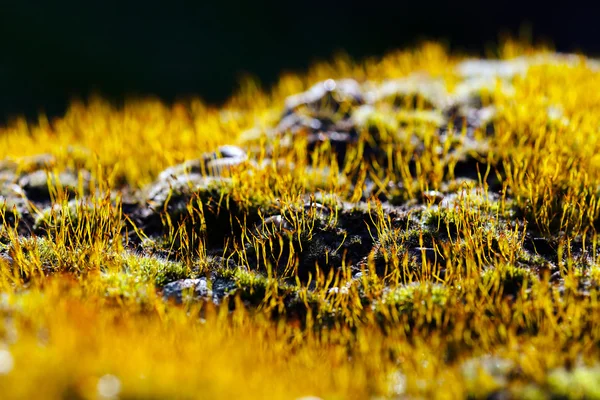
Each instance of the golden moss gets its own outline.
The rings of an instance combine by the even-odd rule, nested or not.
[[[511,78],[511,91],[499,81],[478,89],[456,87],[466,73],[454,68],[465,58],[449,55],[441,45],[428,43],[415,50],[394,52],[378,60],[354,61],[342,56],[315,66],[304,75],[284,75],[268,93],[249,80],[220,110],[194,100],[168,105],[154,99],[129,99],[121,109],[100,98],[72,104],[64,117],[50,121],[42,115],[36,124],[20,119],[0,129],[0,157],[7,175],[50,169],[90,170],[95,186],[88,197],[68,198],[59,188],[49,188],[56,205],[14,214],[11,219],[33,218],[37,237],[19,231],[15,221],[4,220],[0,236],[0,389],[4,398],[297,398],[314,395],[322,398],[483,397],[502,391],[515,397],[560,396],[599,398],[597,361],[600,356],[598,244],[600,169],[600,72],[583,56],[561,57],[514,42],[505,42],[498,54],[519,66],[519,60],[529,60],[528,70]],[[423,99],[413,104],[418,110],[396,111],[390,107],[364,111],[358,143],[339,161],[327,142],[308,155],[303,138],[287,146],[268,136],[281,115],[286,98],[329,78],[352,77],[363,83],[407,77],[417,71],[444,80],[448,93],[472,97],[496,108],[491,136],[479,128],[467,135],[465,127],[446,141],[438,134],[445,115],[423,110]],[[193,190],[179,206],[184,219],[164,222],[170,229],[153,236],[122,215],[127,204],[146,204],[142,192],[166,167],[197,158],[223,144],[250,143],[254,162],[230,169],[225,185]],[[204,278],[215,300],[179,303],[166,302],[160,290],[170,281]],[[373,239],[373,248],[350,266],[340,249],[362,249],[364,237],[348,235],[343,217],[360,224]],[[474,153],[481,167],[466,182],[453,178],[465,151]],[[374,197],[358,206],[367,180],[374,183],[372,194],[396,196],[401,207],[391,211]],[[367,166],[365,153],[376,135],[384,155]],[[290,267],[309,252],[310,273],[301,276]],[[318,233],[336,238],[335,250],[313,239]],[[284,274],[278,270],[276,249],[287,249]],[[225,225],[239,228],[231,237],[217,229]],[[168,199],[157,211],[169,220]],[[486,147],[470,149],[467,139]],[[207,236],[216,243],[208,255]],[[340,268],[326,268],[332,259]],[[27,156],[48,154],[36,161]]]

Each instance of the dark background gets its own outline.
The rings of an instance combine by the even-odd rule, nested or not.
[[[580,7],[573,2],[562,3],[557,7],[548,2],[538,4],[512,1],[455,1],[439,2],[422,0],[386,2],[371,0],[359,2],[329,1],[201,1],[100,1],[90,0],[64,1],[0,0],[0,123],[15,115],[24,115],[34,119],[41,110],[52,116],[63,113],[66,105],[73,96],[86,98],[90,93],[100,93],[118,102],[128,95],[157,95],[167,101],[186,95],[198,95],[208,102],[218,104],[232,94],[242,72],[252,73],[267,86],[275,81],[281,72],[291,70],[302,71],[315,60],[326,60],[340,49],[357,58],[381,55],[390,50],[417,44],[424,39],[442,39],[453,49],[480,54],[504,32],[516,35],[524,24],[531,27],[533,38],[551,41],[558,51],[582,51],[591,55],[600,54],[600,33],[597,20],[599,6]]]

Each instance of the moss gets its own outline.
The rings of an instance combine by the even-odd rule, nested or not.
[[[556,368],[548,374],[548,385],[553,396],[562,396],[570,398],[584,398],[595,399],[600,398],[600,366],[576,366],[573,370],[569,371],[564,368]]]
[[[271,269],[281,278],[286,279],[297,277],[304,282],[315,277],[318,272],[327,275],[331,270],[340,268],[345,262],[349,264],[358,262],[362,257],[367,255],[372,244],[364,242],[360,236],[351,234],[346,230],[316,213],[310,214],[302,210],[297,216],[280,217],[290,225],[290,229],[278,229],[265,230],[264,234],[254,236],[247,241],[244,252],[240,254],[239,263],[264,271]]]
[[[2,199],[0,196],[0,222],[4,221],[10,225],[15,225],[13,224],[24,216],[22,212],[23,208],[23,203],[17,200],[11,199]]]
[[[34,228],[37,232],[43,229],[55,228],[61,224],[71,224],[76,225],[80,215],[91,212],[92,208],[87,202],[83,202],[75,200],[71,200],[66,205],[56,204],[52,206],[44,208],[35,218]]]
[[[142,282],[151,282],[158,287],[164,286],[167,283],[181,279],[197,277],[197,272],[191,270],[183,264],[179,262],[165,260],[157,257],[150,257],[133,254],[128,254],[123,257],[123,262],[124,270],[139,277]]]
[[[380,136],[387,134],[387,135],[391,135],[399,129],[399,124],[396,118],[396,114],[392,112],[384,110],[379,110],[371,106],[363,106],[355,110],[352,117],[356,124],[361,128],[365,129],[371,133],[378,132]]]
[[[387,81],[383,83],[377,91],[375,91],[374,98],[375,102],[382,102],[393,105],[398,108],[411,110],[415,109],[420,110],[429,110],[438,108],[442,105],[445,89],[444,85],[440,82],[421,78],[415,76],[413,79],[407,78]]]
[[[425,327],[431,328],[447,324],[446,317],[446,305],[449,301],[451,295],[448,287],[438,284],[414,282],[416,283],[400,286],[395,289],[385,292],[379,301],[375,303],[374,308],[378,321],[385,327],[405,323],[405,329],[411,329],[417,327]]]
[[[99,197],[94,198],[76,199],[66,202],[57,203],[44,209],[36,215],[33,230],[38,234],[46,234],[54,238],[69,236],[79,240],[78,244],[85,245],[90,245],[94,243],[104,245],[116,245],[114,239],[120,237],[124,224],[122,217],[120,205],[112,202],[109,197]]]
[[[150,221],[145,222],[147,234],[152,234],[156,228],[169,237],[169,246],[177,249],[184,246],[190,249],[197,249],[204,240],[208,246],[222,246],[228,237],[239,237],[244,228],[259,223],[261,212],[269,212],[272,206],[265,200],[251,193],[241,193],[248,198],[238,197],[238,190],[231,181],[204,177],[196,177],[188,181],[182,180],[170,187],[165,187],[163,182],[154,188],[151,203],[157,214],[153,214]]]
[[[63,243],[58,243],[50,237],[38,236],[33,236],[26,238],[22,237],[10,244],[7,253],[13,260],[13,264],[19,271],[22,277],[28,279],[39,274],[47,276],[58,272],[73,273],[79,275],[84,275],[93,270],[101,269],[101,263],[98,257],[98,249],[94,247],[77,243],[67,246]],[[106,248],[101,253],[104,262],[111,262],[115,257],[114,249]]]
[[[288,76],[269,94],[247,87],[219,111],[194,101],[165,105],[157,101],[137,100],[120,109],[99,100],[74,105],[64,118],[32,124],[21,120],[1,131],[6,153],[47,151],[63,156],[44,167],[46,156],[36,157],[27,171],[19,172],[16,163],[0,162],[0,197],[24,200],[20,217],[28,223],[32,209],[11,182],[48,185],[44,168],[94,168],[110,197],[49,204],[50,190],[34,202],[34,207],[51,206],[39,214],[35,232],[6,225],[0,227],[0,337],[0,375],[5,397],[37,398],[42,386],[49,397],[97,398],[100,380],[120,384],[122,398],[219,397],[300,397],[310,394],[334,398],[427,397],[597,397],[597,361],[600,356],[598,247],[600,158],[598,70],[581,57],[553,59],[518,77],[505,71],[531,58],[478,63],[469,74],[452,69],[457,60],[429,43],[420,50],[355,64],[344,59],[316,67],[306,77]],[[491,92],[495,113],[476,108],[485,104],[480,92],[465,99],[428,92],[432,79],[409,76],[406,87],[388,86],[388,94],[373,98],[382,81],[422,68],[448,87],[482,75],[510,81],[515,93]],[[252,151],[248,165],[228,170],[227,177],[204,177],[197,157],[237,138],[240,130],[255,125],[265,136]],[[343,74],[378,83],[353,83],[345,93],[306,92],[280,116],[286,98],[314,82]],[[94,145],[93,153],[64,150],[74,141]],[[503,58],[530,51],[511,43],[502,49]],[[492,166],[487,181],[480,184],[476,166]],[[139,228],[147,237],[120,230],[125,214],[130,228]],[[562,110],[554,123],[548,123],[548,105]],[[164,298],[181,299],[192,288],[191,302],[179,305]],[[137,190],[158,176],[142,199]],[[326,141],[323,147],[306,145],[315,136]],[[390,373],[400,371],[393,389],[388,391]],[[285,130],[286,148],[276,136]],[[158,174],[175,161],[182,164]]]
[[[38,263],[47,271],[53,271],[59,269],[60,254],[58,248],[50,239],[42,237],[31,237],[29,238],[20,238],[18,243],[12,243],[8,250],[8,254],[19,263],[24,262],[31,265],[33,268],[33,264]]]
[[[154,285],[134,274],[122,271],[102,272],[99,282],[101,285],[99,289],[106,298],[120,302],[125,301],[141,305],[149,304],[154,295]]]
[[[88,171],[82,170],[78,171],[68,170],[58,173],[54,173],[43,170],[39,170],[30,173],[20,178],[19,183],[23,188],[29,200],[41,203],[45,203],[65,197],[68,198],[73,198],[78,195],[83,196],[89,192],[89,186],[92,181],[91,175]]]
[[[444,306],[448,298],[449,294],[448,288],[442,285],[432,284],[420,284],[416,283],[409,285],[403,286],[395,290],[391,291],[383,297],[383,303],[391,305],[400,311],[409,311],[415,309],[415,305],[419,306],[418,301],[426,297],[428,302],[433,306]]]
[[[531,289],[531,285],[538,281],[537,276],[530,270],[510,265],[499,265],[495,267],[486,269],[482,274],[481,279],[481,283],[487,292],[491,294],[500,293],[506,296],[508,295],[513,296],[517,296],[526,282]]]
[[[268,278],[262,274],[254,271],[250,271],[244,268],[219,268],[211,273],[210,283],[214,291],[216,285],[217,296],[223,297],[235,295],[239,297],[244,303],[255,307],[261,305],[270,298],[274,300],[284,297],[293,291],[291,286],[278,282],[270,282]]]
[[[487,355],[487,356],[478,357],[469,359],[463,362],[460,367],[462,375],[466,382],[467,389],[471,397],[476,398],[487,398],[500,391],[508,388],[511,373],[515,368],[515,364],[510,360]]]
[[[235,279],[238,290],[237,291],[241,299],[253,305],[260,305],[267,297],[268,285],[267,278],[259,274],[248,272],[240,269],[235,275]]]

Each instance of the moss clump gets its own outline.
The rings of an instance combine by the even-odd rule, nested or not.
[[[89,193],[90,187],[92,180],[91,175],[88,171],[82,170],[77,171],[67,170],[58,173],[44,170],[38,170],[22,176],[19,180],[19,184],[25,192],[28,199],[34,202],[47,204],[52,201],[61,198],[73,198],[77,196],[83,196]]]
[[[405,323],[405,329],[422,328],[441,326],[448,324],[447,317],[445,309],[451,295],[449,288],[443,285],[428,283],[418,283],[417,282],[407,285],[402,285],[395,289],[387,291],[375,305],[375,312],[378,320],[384,327],[394,321],[392,325]]]
[[[372,241],[365,226],[352,225],[351,221],[355,219],[351,212],[326,210],[324,206],[307,204],[303,208],[291,207],[279,215],[267,219],[248,237],[243,251],[238,254],[240,264],[264,271],[270,271],[281,278],[293,280],[297,277],[303,283],[315,278],[318,274],[326,276],[331,272],[335,273],[344,265],[356,265],[362,258],[366,257],[372,245]]]
[[[498,265],[483,271],[481,278],[481,284],[486,292],[506,296],[517,296],[525,286],[530,287],[538,281],[538,279],[534,272],[528,269],[509,265]]]
[[[142,282],[151,282],[157,287],[163,286],[167,283],[177,280],[187,278],[196,278],[199,271],[194,271],[190,268],[179,262],[166,260],[156,257],[150,257],[133,254],[128,254],[123,257],[123,266],[125,272],[138,276]]]
[[[219,178],[195,176],[190,177],[173,181],[158,183],[151,189],[149,201],[154,212],[145,218],[142,224],[142,229],[149,235],[166,235],[173,248],[195,250],[204,243],[209,246],[222,246],[229,237],[239,237],[244,229],[259,222],[261,212],[270,212],[270,205],[266,200],[250,193],[240,193],[239,189],[229,180]]]
[[[41,269],[46,273],[55,272],[61,270],[60,262],[62,257],[57,247],[50,239],[42,237],[33,237],[29,238],[22,238],[9,244],[7,253],[13,260],[14,267],[18,268],[24,276],[36,274]]]
[[[516,368],[514,362],[510,360],[488,355],[487,356],[475,357],[462,362],[460,367],[462,375],[465,379],[469,394],[474,398],[486,398],[495,394],[500,394],[507,390],[510,379]]]
[[[129,304],[136,304],[142,306],[148,306],[155,296],[155,288],[153,284],[137,275],[124,271],[110,271],[101,273],[97,290],[107,299],[111,301]]]
[[[576,399],[583,398],[596,399],[600,398],[600,368],[598,365],[592,366],[587,366],[581,365],[574,368],[570,371],[564,368],[556,368],[548,374],[548,386],[553,396],[567,397]]]
[[[56,228],[62,224],[77,225],[79,216],[83,214],[88,213],[92,210],[92,206],[88,202],[84,201],[72,200],[65,204],[56,204],[50,207],[45,208],[35,217],[34,230],[39,231],[46,229]]]

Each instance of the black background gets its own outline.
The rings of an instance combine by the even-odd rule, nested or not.
[[[524,24],[531,26],[534,39],[550,40],[559,51],[582,51],[590,55],[600,54],[599,6],[580,6],[572,2],[562,2],[559,7],[551,4],[505,1],[441,2],[416,0],[388,2],[370,0],[359,2],[329,1],[249,1],[245,2],[121,1],[117,2],[88,0],[64,1],[0,0],[0,122],[12,116],[24,114],[33,119],[40,111],[59,116],[72,96],[86,97],[91,93],[100,93],[118,102],[128,95],[157,95],[167,101],[186,95],[198,95],[208,102],[217,104],[225,100],[234,90],[242,72],[252,73],[268,86],[284,71],[301,71],[316,60],[327,60],[340,49],[357,58],[381,55],[390,50],[417,44],[424,39],[440,39],[456,50],[482,54],[487,45],[497,42],[500,32],[516,34]]]

